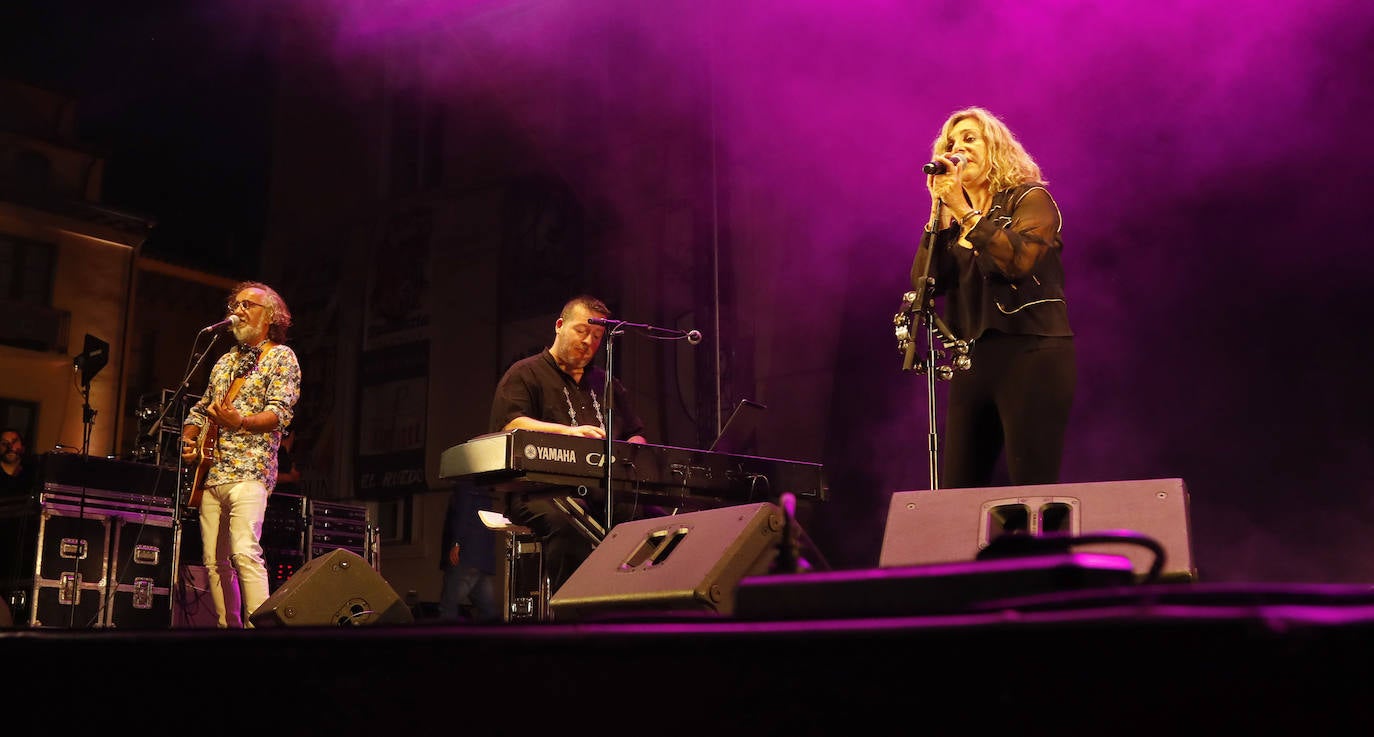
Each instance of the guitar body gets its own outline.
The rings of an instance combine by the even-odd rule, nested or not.
[[[198,509],[203,494],[208,473],[215,460],[215,450],[218,434],[218,425],[209,422],[204,428],[198,439],[197,457],[196,464],[193,470],[189,494],[185,506],[189,509]]]

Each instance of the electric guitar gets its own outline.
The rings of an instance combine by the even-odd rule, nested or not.
[[[206,423],[197,439],[196,459],[191,478],[189,493],[185,506],[189,509],[197,509],[203,496],[207,476],[216,459],[219,425],[213,421]],[[226,395],[225,404],[232,404],[247,377],[255,369],[263,351],[255,348],[241,347],[240,355],[233,380]]]

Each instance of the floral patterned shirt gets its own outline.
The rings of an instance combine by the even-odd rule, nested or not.
[[[274,344],[258,359],[255,349],[240,345],[225,353],[212,368],[207,389],[199,402],[191,408],[184,423],[202,427],[202,434],[213,423],[206,414],[206,407],[216,398],[227,394],[236,376],[245,375],[245,381],[231,404],[245,417],[270,410],[278,416],[277,428],[267,433],[256,433],[219,427],[214,449],[214,461],[206,475],[206,486],[250,480],[260,480],[269,491],[275,487],[278,469],[277,453],[283,431],[289,426],[299,394],[301,371],[294,351],[286,345]]]

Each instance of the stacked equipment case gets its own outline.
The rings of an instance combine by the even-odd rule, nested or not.
[[[41,486],[30,495],[0,503],[0,582],[16,626],[81,628],[100,627],[151,628],[171,626],[170,594],[178,555],[179,538],[173,508],[176,473],[153,466],[74,454],[49,454],[42,459]]]

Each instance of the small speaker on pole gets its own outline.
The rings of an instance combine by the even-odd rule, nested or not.
[[[784,512],[773,503],[763,502],[621,523],[615,526],[550,599],[551,614],[555,620],[584,618],[591,615],[676,612],[729,614],[733,611],[735,589],[742,577],[766,573],[777,556],[784,529]]]
[[[1154,539],[1165,551],[1161,580],[1196,581],[1197,571],[1191,551],[1188,492],[1182,478],[1154,479],[980,488],[903,491],[892,494],[879,560],[881,568],[969,561],[1003,535],[1043,536],[1049,533],[1071,537],[1125,529]],[[1128,557],[1137,576],[1144,577],[1151,569],[1155,556],[1150,549],[1132,544],[1092,543],[1073,548],[1077,552],[1096,552]]]
[[[409,624],[414,621],[413,614],[386,580],[360,556],[346,549],[339,548],[309,561],[276,590],[249,618],[254,627],[299,626],[357,626],[379,624]]]

